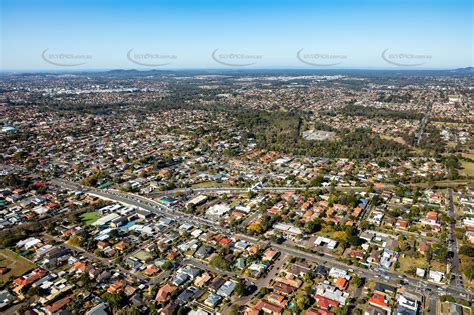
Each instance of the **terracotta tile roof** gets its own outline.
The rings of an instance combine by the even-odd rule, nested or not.
[[[337,307],[339,306],[339,302],[322,296],[321,295],[317,295],[315,296],[316,300],[316,305],[320,308],[327,310],[332,307]]]
[[[50,305],[46,306],[46,308],[50,313],[54,313],[58,311],[65,306],[71,301],[73,295],[72,294],[70,295],[65,297],[57,301]]]
[[[129,246],[124,242],[122,241],[114,245],[114,249],[115,248],[119,250],[124,250]]]
[[[345,278],[341,277],[336,280],[336,287],[341,290],[346,290],[349,284],[349,283]]]
[[[87,267],[86,263],[81,261],[77,261],[73,266],[73,268],[77,270],[85,272],[83,271],[85,271]]]
[[[385,297],[384,295],[378,293],[374,293],[370,299],[367,301],[370,303],[379,306],[383,307],[387,307],[388,306],[388,302]]]
[[[284,294],[290,294],[296,290],[297,289],[285,283],[280,282],[276,282],[273,287],[275,291]]]
[[[273,314],[281,314],[281,313],[283,310],[283,308],[276,305],[270,303],[261,299],[256,303],[255,308],[257,310],[262,311]]]
[[[25,286],[29,285],[38,280],[42,278],[49,272],[44,269],[40,268],[38,268],[34,270],[29,274],[25,275],[14,280],[14,283],[21,286]]]
[[[431,220],[436,221],[438,217],[438,214],[436,212],[432,211],[430,212],[428,212],[426,216],[427,219]]]
[[[123,280],[118,280],[116,281],[110,285],[107,291],[107,292],[112,293],[120,292],[123,288],[125,284]]]
[[[231,240],[227,238],[222,238],[219,242],[220,244],[225,246],[230,244],[231,242]]]
[[[159,272],[159,269],[154,265],[148,265],[144,273],[148,275],[153,275]]]
[[[167,283],[167,284],[160,288],[156,295],[155,300],[160,303],[168,301],[170,299],[171,295],[178,287]]]

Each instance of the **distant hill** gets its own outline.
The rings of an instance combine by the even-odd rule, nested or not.
[[[113,69],[115,70],[111,70],[103,72],[101,73],[112,75],[141,75],[139,76],[148,75],[161,74],[166,73],[172,71],[166,70],[159,70],[153,69],[147,70],[127,69]]]
[[[410,69],[406,70],[394,69],[305,69],[283,69],[278,68],[272,69],[236,69],[232,68],[218,69],[208,69],[204,68],[200,69],[125,69],[99,70],[85,70],[69,71],[67,69],[25,72],[4,72],[0,71],[0,75],[5,76],[35,76],[39,75],[56,76],[60,76],[64,75],[101,77],[100,76],[119,78],[138,78],[150,76],[159,77],[205,75],[228,75],[243,76],[247,75],[262,76],[268,76],[289,75],[293,76],[304,75],[343,75],[369,77],[413,77],[436,76],[465,75],[470,75],[474,72],[474,67],[466,67],[449,70],[428,70]]]
[[[453,70],[453,71],[460,72],[472,72],[474,71],[474,67],[467,67],[463,68],[458,68]]]

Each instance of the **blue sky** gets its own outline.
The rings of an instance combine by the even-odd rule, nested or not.
[[[342,1],[338,0],[286,1],[236,1],[230,0],[212,1],[190,0],[157,1],[49,0],[1,0],[1,70],[46,70],[123,69],[225,68],[229,65],[244,68],[310,68],[441,69],[472,66],[473,44],[473,9],[471,1],[364,0]]]

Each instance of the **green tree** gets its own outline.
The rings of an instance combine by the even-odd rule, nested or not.
[[[214,267],[222,270],[226,270],[226,271],[230,270],[230,262],[221,257],[221,256],[216,255],[210,260],[209,264]]]
[[[358,275],[354,275],[351,280],[351,283],[358,288],[362,286],[363,282],[362,277],[361,279]]]
[[[240,279],[237,282],[235,289],[235,293],[240,297],[244,295],[245,291],[245,286]]]
[[[305,233],[312,234],[321,230],[322,225],[320,219],[316,219],[311,221],[310,221],[305,224],[304,229]]]
[[[296,300],[296,306],[297,306],[299,310],[304,310],[308,309],[311,305],[311,299],[306,295],[305,295],[298,297]]]
[[[474,257],[474,246],[464,245],[460,247],[459,252],[460,255],[464,255],[470,257]]]

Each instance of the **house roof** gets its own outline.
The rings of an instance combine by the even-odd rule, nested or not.
[[[437,212],[431,211],[427,213],[426,216],[427,219],[436,221],[438,217],[438,214],[436,213]]]
[[[394,293],[396,290],[396,288],[392,286],[382,283],[377,282],[374,289],[376,291],[383,292],[387,292]]]
[[[346,290],[349,284],[349,283],[345,278],[341,277],[336,280],[336,287],[341,290]]]
[[[337,307],[339,306],[339,302],[325,297],[317,294],[315,297],[317,302],[316,303],[317,306],[323,309],[328,309],[331,307]]]
[[[275,291],[285,294],[289,294],[296,290],[297,289],[289,285],[282,282],[276,282],[273,287]]]
[[[40,268],[37,268],[30,273],[14,280],[14,282],[18,285],[25,286],[29,285],[45,276],[45,275],[49,272],[44,269]]]
[[[375,293],[374,293],[370,299],[369,297],[369,303],[377,305],[382,307],[386,307],[388,306],[388,302],[385,296],[381,294]]]
[[[263,254],[263,259],[266,260],[272,260],[278,253],[278,251],[273,249],[270,249],[270,248],[266,250]]]
[[[274,314],[281,314],[281,313],[283,309],[282,307],[275,305],[261,299],[256,303],[255,308],[257,310],[267,312]]]
[[[177,308],[179,306],[175,303],[170,303],[162,309],[160,314],[169,315],[173,314]]]
[[[50,305],[46,306],[46,308],[50,313],[54,313],[61,309],[62,308],[67,305],[72,298],[72,295],[69,295],[57,301]]]
[[[178,287],[174,285],[167,283],[162,287],[160,288],[156,295],[155,300],[160,303],[169,300],[171,293],[173,293]]]
[[[386,315],[387,313],[388,312],[384,310],[371,305],[368,305],[366,310],[366,314],[371,315]]]

